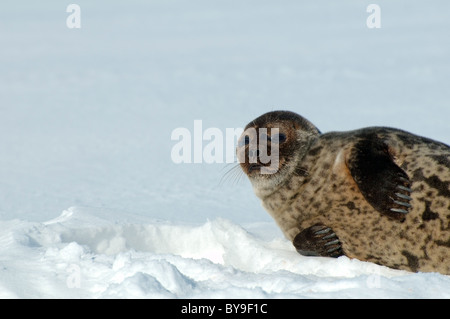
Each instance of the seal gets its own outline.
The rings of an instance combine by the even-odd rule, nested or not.
[[[401,130],[387,127],[370,127],[351,131],[322,133],[310,122],[298,114],[287,111],[274,111],[262,115],[248,124],[238,142],[237,154],[242,170],[248,177],[255,193],[261,199],[262,204],[300,254],[307,256],[339,257],[343,255],[393,268],[416,272],[437,272],[450,275],[450,147],[446,144]],[[273,154],[268,150],[278,150],[277,156],[272,158],[277,167],[262,174],[262,169],[270,164],[260,159],[262,152]]]

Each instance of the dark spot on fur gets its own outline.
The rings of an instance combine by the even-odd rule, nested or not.
[[[313,156],[317,156],[322,149],[322,146],[317,147],[313,148],[308,152],[308,155]]]
[[[298,176],[305,176],[305,177],[309,175],[307,169],[303,167],[296,167],[295,171],[294,172],[295,175]]]
[[[439,240],[435,241],[437,245],[446,247],[450,248],[450,237],[447,241],[443,241]]]
[[[450,197],[450,189],[449,191],[450,182],[445,182],[441,181],[439,177],[435,175],[430,176],[432,177],[426,179],[426,182],[432,187],[437,189],[440,195],[446,197]]]
[[[399,236],[400,239],[406,239],[407,237],[404,231],[401,231],[398,236]]]
[[[443,165],[449,167],[450,165],[450,157],[447,155],[431,155],[430,157],[435,160],[438,164]]]
[[[411,147],[413,145],[417,143],[416,137],[414,137],[408,134],[404,134],[398,133],[397,136],[407,147]]]
[[[450,192],[449,188],[450,186],[450,182],[445,182],[441,180],[438,176],[434,175],[433,175],[428,178],[426,178],[423,174],[423,173],[422,169],[418,169],[414,171],[414,175],[413,180],[423,181],[429,185],[432,188],[437,190],[440,196],[446,197],[450,197]]]
[[[419,168],[415,170],[413,174],[413,180],[421,181],[425,180],[425,177],[424,176],[421,168]]]
[[[355,209],[356,207],[354,203],[355,202],[349,201],[351,202],[347,202],[347,204],[345,206],[351,210]]]
[[[426,245],[422,246],[421,248],[424,254],[424,259],[430,260],[430,259],[427,252]],[[430,236],[427,238],[427,242],[428,241],[431,239]]]
[[[356,212],[359,216],[362,212],[360,207],[355,205],[356,204],[352,201],[349,201],[344,204],[341,205],[351,210],[349,211],[353,213],[356,211]]]
[[[293,200],[297,198],[300,194],[301,193],[297,193],[295,194],[289,198],[289,200]]]
[[[415,145],[419,143],[420,144],[427,144],[427,147],[432,150],[444,149],[449,147],[449,146],[443,143],[436,141],[432,139],[420,136],[410,134],[406,132],[399,130],[397,130],[397,138],[399,138],[405,145],[406,146],[411,148]]]
[[[426,206],[424,211],[422,215],[422,220],[424,221],[428,221],[432,220],[437,219],[439,218],[439,214],[432,211],[431,210],[430,208],[431,204],[429,201],[425,201],[425,206]]]
[[[408,265],[411,269],[413,272],[417,272],[417,270],[419,266],[419,258],[416,256],[405,250],[403,250],[401,254],[407,258]]]

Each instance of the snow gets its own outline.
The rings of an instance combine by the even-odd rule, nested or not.
[[[205,128],[239,128],[262,113],[276,109],[289,109],[306,117],[324,132],[378,125],[397,127],[450,144],[448,125],[450,56],[448,1],[441,0],[429,5],[412,5],[407,1],[377,1],[381,8],[381,29],[367,29],[367,4],[356,0],[312,2],[286,1],[188,1],[77,1],[81,9],[81,29],[66,28],[67,5],[55,0],[42,3],[20,0],[0,5],[0,298],[450,298],[450,277],[435,273],[409,273],[343,257],[334,259],[299,256],[261,206],[246,179],[233,164],[176,164],[171,161],[172,130],[183,127],[193,131],[194,120],[201,120]]]
[[[1,253],[1,284],[2,297],[23,298],[239,298],[411,298],[450,298],[450,277],[437,274],[413,274],[342,257],[337,260],[325,258],[300,257],[288,242],[275,234],[261,233],[250,231],[226,219],[218,218],[200,225],[190,225],[167,221],[141,220],[131,223],[121,219],[121,215],[98,215],[98,210],[72,207],[53,220],[41,223],[16,220],[2,222]],[[269,229],[268,225],[259,225],[258,230]]]

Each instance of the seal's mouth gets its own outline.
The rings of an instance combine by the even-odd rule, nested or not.
[[[279,170],[278,165],[274,165],[271,163],[266,164],[260,163],[259,161],[256,163],[240,163],[240,165],[243,171],[249,178],[253,178],[261,176],[266,176],[266,178],[268,178],[272,175],[276,174]]]
[[[260,171],[260,170],[262,166],[263,165],[257,164],[249,164],[247,171],[248,169],[248,173],[250,173],[254,171]]]

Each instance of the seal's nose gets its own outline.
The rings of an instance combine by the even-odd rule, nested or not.
[[[259,156],[259,150],[249,150],[249,158],[258,158]]]

